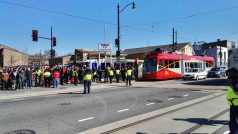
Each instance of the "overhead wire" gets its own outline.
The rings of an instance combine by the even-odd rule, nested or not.
[[[142,31],[154,33],[164,35],[162,36],[167,36],[172,37],[170,36],[172,35],[163,33],[156,31],[154,31],[154,28],[156,24],[168,22],[177,20],[181,20],[184,19],[198,16],[203,15],[211,14],[212,13],[221,12],[229,10],[238,8],[238,7],[229,7],[231,8],[227,8],[215,10],[207,12],[200,13],[187,16],[180,17],[174,18],[167,20],[155,22],[149,23],[140,24],[131,26],[127,25],[121,25],[120,28],[127,28]],[[0,3],[2,3],[10,5],[22,7],[32,9],[41,11],[55,14],[60,15],[71,17],[78,19],[90,21],[98,23],[111,25],[116,26],[117,24],[111,22],[103,21],[105,20],[94,19],[86,17],[75,15],[69,14],[67,13],[54,10],[47,9],[41,8],[36,7],[22,4],[11,2],[0,0]],[[152,25],[152,30],[135,27],[138,26],[145,26],[148,25]],[[188,39],[190,38],[180,36],[179,39]]]

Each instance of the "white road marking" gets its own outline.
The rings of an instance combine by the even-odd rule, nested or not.
[[[222,134],[229,134],[230,132],[231,131],[227,131]]]
[[[147,106],[155,104],[156,103],[149,103],[145,105],[147,105]]]
[[[187,96],[189,96],[189,94],[184,94],[186,95],[182,95],[186,97]]]
[[[130,109],[124,109],[122,110],[116,111],[120,113],[121,112],[128,111]]]
[[[9,101],[15,101],[24,100],[24,98],[20,98],[11,100]]]
[[[94,117],[88,117],[90,118],[87,118],[83,119],[77,121],[80,122],[81,122],[89,120],[94,119]]]
[[[166,99],[169,100],[173,100],[175,98],[168,98],[170,99]]]

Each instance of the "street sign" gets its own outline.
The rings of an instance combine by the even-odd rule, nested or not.
[[[111,52],[112,49],[111,44],[99,44],[98,48],[100,52]]]

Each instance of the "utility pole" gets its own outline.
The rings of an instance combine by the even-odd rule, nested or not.
[[[173,36],[172,39],[172,52],[174,52],[174,43],[175,45],[174,39],[175,31],[173,26],[172,33],[173,31],[172,36]]]
[[[51,45],[51,60],[49,61],[51,61],[50,65],[53,65],[53,53],[52,55],[53,50],[52,39],[52,25],[51,27],[51,41],[50,39]]]

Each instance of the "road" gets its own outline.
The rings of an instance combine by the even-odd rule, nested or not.
[[[169,89],[151,88],[137,88],[129,87],[127,88],[122,88],[111,90],[104,90],[97,92],[92,92],[92,94],[85,95],[78,92],[53,95],[49,96],[20,99],[18,99],[0,102],[0,133],[9,132],[14,130],[27,129],[32,130],[40,134],[67,134],[80,132],[92,128],[113,122],[152,111],[173,105],[186,101],[208,95],[209,93],[198,91]]]

